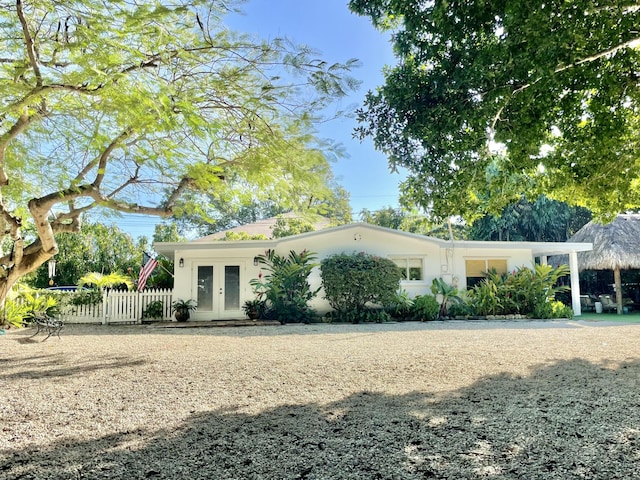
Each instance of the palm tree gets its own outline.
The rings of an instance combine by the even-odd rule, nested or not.
[[[96,272],[91,272],[80,278],[78,285],[82,286],[87,284],[96,286],[100,290],[113,288],[125,284],[128,290],[132,290],[134,285],[134,284],[130,277],[117,273],[113,273],[106,275]]]

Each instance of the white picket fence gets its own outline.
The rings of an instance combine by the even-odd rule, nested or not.
[[[172,300],[172,289],[159,290],[147,290],[140,292],[118,291],[111,291],[103,293],[102,302],[92,305],[68,305],[63,307],[59,316],[65,323],[99,323],[103,324],[132,323],[142,323],[144,310],[151,302],[161,301],[163,305],[162,318],[152,319],[159,321],[167,321],[172,320],[171,304]]]

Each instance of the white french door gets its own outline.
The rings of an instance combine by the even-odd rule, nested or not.
[[[197,301],[198,308],[193,318],[199,320],[208,320],[241,318],[243,314],[241,307],[241,281],[243,266],[240,262],[228,262],[223,263],[194,263],[194,283],[196,291],[194,297]]]

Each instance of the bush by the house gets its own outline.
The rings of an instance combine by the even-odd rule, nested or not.
[[[304,250],[299,253],[291,250],[288,256],[277,255],[273,250],[268,250],[265,254],[257,257],[258,261],[266,272],[266,274],[250,281],[258,298],[266,301],[269,312],[269,317],[272,316],[282,323],[292,322],[296,323],[309,321],[313,319],[314,313],[307,303],[317,295],[319,289],[312,290],[308,281],[308,276],[315,265],[315,253]]]
[[[384,323],[393,319],[390,313],[385,309],[373,307],[367,307],[360,310],[333,311],[328,313],[325,317],[325,321],[330,323],[335,322],[345,322],[357,324],[360,323]]]
[[[323,260],[321,264],[321,276],[326,298],[331,306],[335,310],[338,318],[349,318],[356,323],[362,320],[365,311],[372,306],[386,307],[393,303],[396,293],[399,289],[401,274],[400,270],[391,260],[362,252],[354,254],[342,254],[334,255]]]
[[[164,303],[160,300],[156,300],[148,303],[143,311],[142,317],[145,319],[162,319],[164,314]]]
[[[540,319],[567,318],[573,318],[573,309],[559,301],[555,300],[539,304],[534,310],[532,317]]]
[[[385,309],[394,320],[402,321],[411,320],[412,316],[413,300],[409,296],[407,291],[403,290],[396,293],[392,301]]]
[[[569,273],[569,268],[565,265],[555,268],[549,265],[535,265],[533,269],[522,267],[511,273],[502,275],[493,271],[487,273],[487,277],[469,291],[470,303],[476,315],[509,315],[518,314],[538,318],[564,318],[572,316],[571,308],[561,308],[554,302],[556,293],[568,290],[566,286],[558,285],[558,280]]]
[[[456,318],[458,317],[462,317],[466,318],[474,314],[473,307],[469,304],[462,298],[461,301],[450,306],[448,312],[450,317]]]
[[[434,296],[426,294],[428,295],[418,295],[413,299],[412,315],[415,320],[426,321],[432,321],[438,318],[440,310],[440,305]]]
[[[458,294],[458,290],[454,285],[450,285],[441,278],[435,278],[432,282],[431,291],[440,304],[440,309],[438,315],[441,319],[450,316],[449,308],[461,302],[462,300]]]

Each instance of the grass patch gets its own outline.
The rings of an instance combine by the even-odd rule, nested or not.
[[[636,323],[640,323],[640,311],[636,312],[632,312],[621,315],[612,312],[602,313],[586,312],[579,316],[573,317],[578,320],[601,321],[611,321],[615,322]]]

